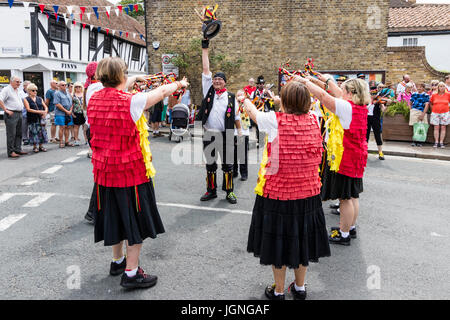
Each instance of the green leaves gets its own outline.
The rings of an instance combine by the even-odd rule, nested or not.
[[[386,111],[386,115],[392,117],[397,114],[401,114],[406,118],[404,119],[409,120],[409,118],[410,110],[406,102],[402,101],[403,102],[397,102],[388,106],[387,110]]]

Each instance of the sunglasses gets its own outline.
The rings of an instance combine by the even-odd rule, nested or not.
[[[29,90],[32,92],[37,92],[37,90]]]

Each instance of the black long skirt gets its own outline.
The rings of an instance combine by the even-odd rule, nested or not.
[[[322,201],[334,200],[339,199],[344,200],[348,200],[352,198],[359,199],[359,194],[363,192],[363,178],[352,178],[335,172],[330,170],[328,163],[325,163],[325,168],[322,176],[322,180],[321,195]]]
[[[310,262],[318,262],[319,258],[330,256],[330,250],[324,214],[322,207],[322,203],[319,195],[305,199],[285,201],[275,200],[257,196],[254,206],[248,239],[247,251],[254,254],[255,257],[259,257],[261,265],[273,265],[277,268],[285,267],[297,269],[300,265],[308,266]]]
[[[104,246],[109,246],[117,244],[124,240],[128,240],[128,245],[142,244],[143,240],[149,237],[153,239],[158,235],[165,232],[156,204],[155,194],[152,181],[133,187],[120,188],[97,186],[96,196],[94,200],[94,210],[93,214],[95,223],[95,242],[104,241]]]

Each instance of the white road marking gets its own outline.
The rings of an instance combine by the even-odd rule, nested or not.
[[[10,227],[12,225],[26,216],[26,214],[17,214],[15,215],[10,215],[0,221],[0,231],[4,231]]]
[[[62,161],[60,162],[62,163],[71,163],[79,159],[79,157],[71,157],[66,159]]]
[[[31,200],[22,206],[23,207],[39,207],[42,203],[46,201],[50,198],[56,194],[53,193],[38,193],[40,194],[36,194],[36,196]]]
[[[89,152],[89,150],[84,150],[86,151],[82,151],[77,154],[77,156],[86,156]]]
[[[0,204],[8,200],[14,196],[16,194],[10,193],[4,193],[0,195]]]
[[[221,208],[214,208],[197,206],[182,204],[171,203],[167,203],[157,202],[157,205],[161,206],[165,206],[182,208],[199,210],[208,211],[224,212],[250,215],[253,213],[249,211]]]
[[[40,180],[35,179],[33,180],[29,180],[22,183],[20,184],[23,186],[29,186],[34,184],[38,182]]]
[[[55,173],[63,167],[62,165],[56,165],[40,173],[45,174],[53,174]]]

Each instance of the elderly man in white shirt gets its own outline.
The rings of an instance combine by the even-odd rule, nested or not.
[[[22,140],[22,112],[24,108],[23,101],[20,95],[19,89],[21,81],[18,77],[14,76],[11,79],[10,84],[0,92],[0,107],[4,110],[5,114],[4,115],[6,128],[7,142],[7,153],[9,158],[16,159],[20,157],[20,155],[25,155],[28,153],[21,150]]]
[[[200,201],[207,201],[217,197],[217,181],[216,177],[217,165],[216,161],[219,153],[222,161],[223,181],[222,190],[227,192],[226,200],[232,204],[237,204],[237,198],[233,191],[234,134],[235,126],[238,130],[240,136],[242,134],[239,117],[236,113],[236,109],[238,105],[235,95],[227,91],[226,87],[226,78],[225,74],[221,72],[217,73],[213,76],[210,70],[209,55],[208,51],[209,41],[205,39],[202,43],[202,63],[203,67],[202,80],[202,85],[204,98],[199,112],[196,119],[202,121],[202,124],[206,131],[203,139],[203,143],[206,160],[207,180],[207,192],[201,197]],[[221,143],[215,139],[223,139]]]

